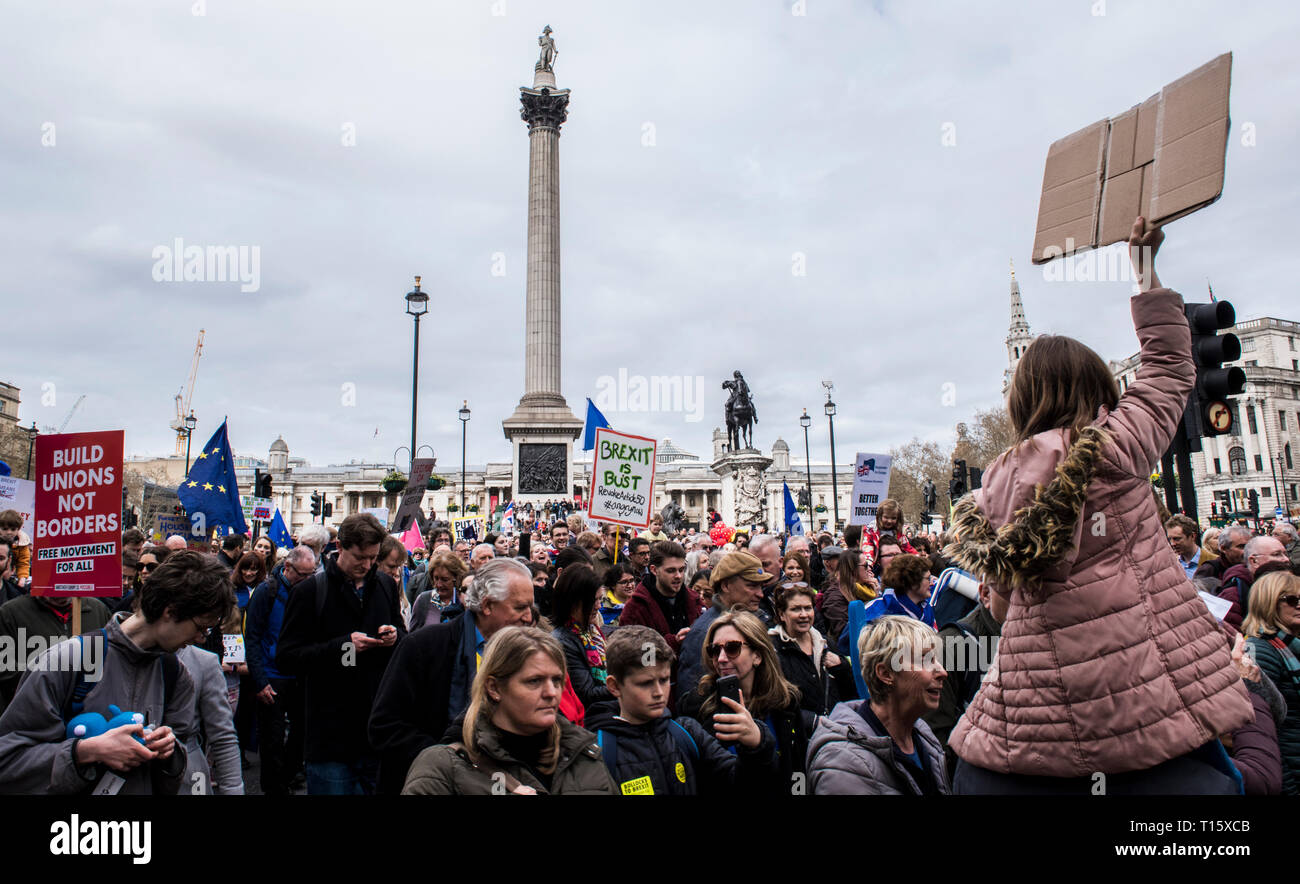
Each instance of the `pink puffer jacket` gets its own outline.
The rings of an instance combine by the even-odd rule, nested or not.
[[[1176,429],[1194,377],[1189,330],[1177,292],[1161,288],[1132,298],[1132,312],[1141,346],[1140,374],[1112,413],[1103,408],[1095,425],[1106,435],[1092,436],[1096,467],[1077,520],[1057,533],[1060,561],[1045,572],[1036,592],[1010,587],[1008,580],[990,580],[1009,603],[994,668],[949,738],[954,751],[969,763],[1003,773],[1068,777],[1146,769],[1190,751],[1253,720],[1251,701],[1232,665],[1224,634],[1186,577],[1166,539],[1148,478]],[[990,528],[1003,527],[1034,498],[1036,484],[1050,484],[1059,466],[1077,466],[1081,445],[1071,446],[1067,430],[1046,431],[1000,457],[984,474],[982,489],[954,515],[957,542],[947,550],[967,567],[992,579],[1000,560]],[[1051,518],[1031,523],[1051,526]]]

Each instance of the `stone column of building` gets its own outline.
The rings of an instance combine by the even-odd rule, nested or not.
[[[530,130],[526,291],[525,378],[524,393],[514,413],[502,423],[505,435],[514,445],[513,499],[539,502],[549,498],[572,496],[572,443],[582,430],[583,422],[574,416],[561,392],[561,285],[559,173],[559,131],[567,116],[569,89],[557,89],[551,65],[538,61],[533,87],[521,87],[522,118]]]

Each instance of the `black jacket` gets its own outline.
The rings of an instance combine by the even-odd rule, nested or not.
[[[682,795],[746,793],[762,794],[771,781],[776,760],[774,738],[766,726],[760,726],[763,741],[753,750],[740,745],[734,755],[693,718],[665,716],[643,725],[635,725],[615,716],[617,709],[602,708],[586,717],[584,727],[596,735],[606,764],[622,794]],[[686,731],[688,741],[673,733],[679,728]],[[696,751],[682,749],[693,744]]]
[[[996,637],[1000,637],[1000,625],[985,606],[977,602],[974,609],[960,619],[945,623],[936,619],[941,625],[939,632],[940,647],[944,653],[941,662],[948,674],[942,689],[939,707],[922,717],[944,747],[949,778],[955,774],[957,755],[947,745],[952,730],[978,691],[984,674],[993,661]]]
[[[770,629],[769,634],[776,649],[784,677],[800,691],[800,707],[816,715],[828,715],[838,702],[858,699],[849,659],[841,658],[838,666],[829,669],[824,665],[825,657],[832,650],[828,644],[822,648],[822,668],[820,673],[812,658],[803,652],[797,643]]]
[[[309,762],[354,761],[373,752],[366,732],[372,704],[395,648],[377,648],[358,652],[351,649],[351,634],[358,631],[373,637],[384,624],[397,627],[399,648],[406,633],[399,607],[398,588],[392,578],[373,569],[366,577],[362,599],[358,599],[351,580],[340,571],[333,559],[327,559],[324,572],[327,585],[323,606],[318,617],[316,574],[294,585],[289,596],[276,653],[277,668],[304,679],[305,727],[304,759]]]
[[[612,696],[605,684],[596,682],[580,638],[570,629],[562,627],[554,629],[552,636],[559,641],[564,651],[567,672],[575,693],[585,708],[601,702],[612,700]]]
[[[399,644],[373,704],[368,731],[372,745],[381,753],[379,787],[380,794],[400,794],[411,764],[422,750],[442,742],[449,725],[467,708],[470,688],[476,669],[476,620],[471,611],[455,619],[417,629]]]

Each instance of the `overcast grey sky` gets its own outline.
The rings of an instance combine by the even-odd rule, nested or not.
[[[128,454],[170,454],[175,393],[185,382],[198,329],[207,329],[193,404],[204,440],[226,414],[237,453],[263,456],[277,433],[312,463],[389,459],[409,439],[411,328],[403,297],[418,272],[433,300],[421,334],[420,442],[433,445],[443,469],[460,462],[459,404],[470,400],[469,461],[508,458],[501,423],[522,395],[528,138],[517,90],[531,81],[541,27],[554,28],[558,85],[573,90],[560,144],[564,313],[563,391],[578,417],[605,374],[703,376],[703,420],[681,413],[608,413],[614,427],[673,441],[705,457],[724,402],[720,382],[740,368],[753,388],[760,419],[754,442],[766,450],[779,434],[801,458],[800,409],[814,413],[814,459],[827,457],[821,379],[834,379],[840,458],[922,437],[948,440],[955,422],[999,401],[1008,321],[1008,258],[1015,259],[1032,331],[1074,334],[1109,359],[1136,351],[1124,283],[1050,283],[1028,262],[1047,147],[1055,139],[1123,110],[1224,51],[1235,52],[1226,187],[1219,204],[1169,225],[1160,274],[1189,298],[1203,299],[1207,278],[1240,315],[1299,318],[1289,266],[1297,209],[1297,6],[1254,2],[851,2],[844,0],[697,2],[238,2],[5,3],[0,34],[0,253],[7,330],[0,377],[23,388],[22,422],[58,426],[79,394],[87,397],[67,431],[125,428]],[[259,247],[260,290],[242,293],[238,282],[155,282],[153,249],[179,238],[187,245]]]

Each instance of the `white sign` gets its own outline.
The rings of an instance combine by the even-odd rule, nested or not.
[[[857,453],[856,464],[849,518],[847,524],[869,526],[875,524],[878,504],[887,497],[892,458],[886,454]]]
[[[433,458],[416,458],[412,463],[409,480],[394,518],[394,523],[391,529],[393,533],[401,534],[408,530],[419,509],[426,491],[428,480],[432,474],[435,461]]]
[[[244,638],[243,634],[224,634],[223,639],[223,664],[241,664],[246,662]]]
[[[374,515],[377,520],[383,525],[387,525],[388,521],[389,511],[389,507],[374,507],[370,508],[363,508],[358,512]]]
[[[275,508],[274,502],[268,498],[260,498],[249,495],[240,495],[241,507],[245,517],[248,521],[269,522],[273,519]]]
[[[592,484],[588,513],[590,518],[621,525],[642,528],[649,527],[657,445],[654,439],[616,432],[607,428],[600,428],[596,430]]]
[[[466,516],[451,520],[451,528],[454,542],[466,541],[472,543],[482,543],[486,535],[486,516]]]
[[[23,518],[22,530],[30,537],[35,537],[33,519],[36,482],[4,475],[0,480],[0,511],[11,509],[16,510]]]

